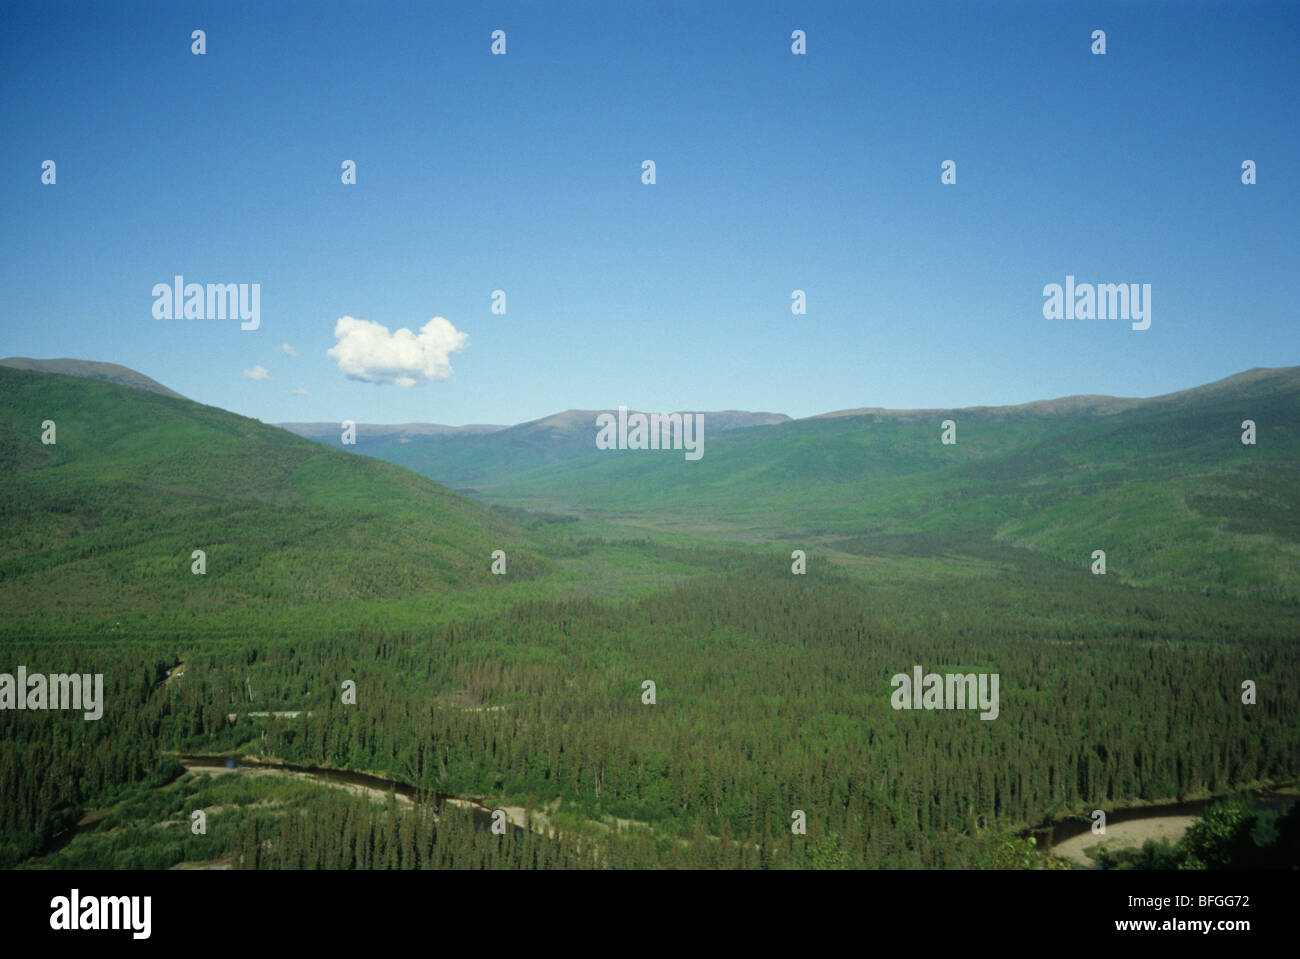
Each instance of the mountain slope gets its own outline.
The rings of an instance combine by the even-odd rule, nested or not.
[[[166,387],[149,377],[127,367],[112,363],[63,358],[44,360],[21,357],[11,357],[0,360],[0,367],[95,379],[137,389],[145,390],[178,399],[185,399],[182,395]]]
[[[484,494],[491,500],[688,530],[708,528],[777,541],[845,537],[853,550],[870,552],[907,537],[908,549],[952,550],[954,544],[1001,541],[1037,550],[1071,565],[1088,564],[1094,548],[1108,551],[1108,574],[1133,583],[1264,596],[1300,597],[1300,367],[1252,371],[1206,386],[1150,399],[1074,398],[1015,408],[879,412],[822,417],[733,432],[708,433],[703,460],[688,463],[678,451],[617,451],[501,477]],[[1243,446],[1241,423],[1248,418],[1257,424],[1258,444]],[[941,421],[957,423],[957,445],[941,444]]]
[[[490,583],[490,551],[507,549],[510,579],[530,578],[544,569],[524,548],[519,528],[426,479],[385,463],[335,452],[274,427],[194,402],[89,379],[0,368],[0,603],[9,622],[28,621],[34,630],[74,621],[89,626],[136,616],[159,622],[189,623],[235,610],[349,604],[361,601],[447,594],[459,588]],[[206,575],[190,572],[194,549],[206,551]],[[41,444],[42,422],[56,422],[56,445]]]

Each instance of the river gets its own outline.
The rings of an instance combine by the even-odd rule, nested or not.
[[[185,754],[176,756],[186,770],[214,774],[244,770],[290,776],[295,775],[342,785],[379,799],[390,792],[411,803],[433,803],[435,812],[440,812],[445,803],[468,807],[472,813],[476,831],[487,831],[490,827],[493,810],[478,800],[425,790],[412,785],[382,776],[346,770],[281,762],[260,761],[249,757]],[[516,828],[522,827],[507,814]]]
[[[390,792],[410,803],[433,802],[437,811],[447,802],[471,808],[476,831],[490,830],[493,810],[478,800],[429,791],[386,777],[353,771],[220,755],[185,754],[176,756],[186,770],[216,774],[244,771],[306,777],[339,784],[378,798]],[[1113,849],[1140,846],[1144,838],[1168,837],[1172,843],[1212,804],[1226,797],[1220,796],[1192,801],[1122,807],[1107,812],[1106,825]],[[1021,833],[1037,837],[1039,846],[1087,866],[1095,865],[1081,850],[1095,844],[1090,834],[1091,819],[1072,818],[1045,822]],[[88,814],[53,839],[51,853],[63,848],[78,835],[95,830],[103,817]],[[1266,789],[1251,790],[1256,809],[1274,809],[1292,805],[1299,797]],[[507,806],[507,817],[514,829],[523,829],[522,809]],[[1140,823],[1147,825],[1145,829],[1134,828]],[[1281,788],[1297,785],[1289,782]]]

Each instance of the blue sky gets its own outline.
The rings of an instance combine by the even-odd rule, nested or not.
[[[514,423],[568,408],[763,409],[799,416],[856,406],[935,407],[1013,403],[1077,393],[1154,396],[1253,368],[1300,363],[1296,278],[1300,273],[1299,4],[1289,3],[539,3],[504,3],[6,3],[0,13],[2,355],[89,358],[126,364],[195,399],[267,421]],[[468,336],[447,378],[410,387],[350,380],[328,354],[341,316],[417,331],[437,315]],[[1080,282],[1152,284],[1152,327],[1139,333],[1120,320],[1044,320],[1042,288],[1070,274]],[[155,320],[151,290],[179,273],[189,282],[261,283],[261,329],[244,332],[235,320]],[[191,55],[191,30],[206,30],[207,55]],[[490,55],[492,30],[506,30],[507,55]],[[807,56],[790,53],[792,30],[807,31]],[[1107,31],[1107,55],[1090,54],[1092,30]],[[806,290],[808,314],[791,315],[792,290]],[[340,184],[340,163],[357,162],[357,185]],[[490,313],[492,290],[506,290],[507,315]],[[940,184],[941,162],[957,161],[957,184]],[[57,185],[40,184],[43,160],[57,162]],[[1239,181],[1245,159],[1257,163],[1257,185]],[[644,159],[656,161],[656,184],[640,182]]]

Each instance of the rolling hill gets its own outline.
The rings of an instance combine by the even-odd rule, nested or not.
[[[516,525],[422,477],[377,460],[335,452],[275,427],[181,398],[86,378],[0,367],[0,605],[7,611],[6,628],[34,633],[65,633],[75,625],[90,631],[121,623],[176,629],[216,628],[233,614],[252,617],[414,596],[435,597],[490,583],[491,550],[507,548],[512,581],[537,576],[545,565],[521,547],[527,539]],[[206,574],[192,573],[192,551],[206,551]],[[54,420],[56,444],[42,444],[42,423]]]
[[[36,372],[60,374],[70,376],[95,379],[137,389],[145,390],[178,399],[185,399],[185,397],[147,376],[127,367],[112,363],[62,358],[45,360],[22,357],[10,357],[0,360],[0,366]]]
[[[801,545],[811,539],[866,555],[897,550],[947,553],[998,542],[1031,549],[1070,565],[1088,564],[1094,548],[1108,551],[1108,574],[1133,584],[1288,598],[1300,595],[1300,367],[1252,370],[1205,386],[1145,399],[1084,396],[1005,407],[901,411],[862,408],[752,428],[716,429],[706,413],[706,454],[696,463],[670,452],[593,450],[594,416],[556,443],[583,444],[589,452],[562,458],[544,432],[521,427],[473,438],[474,473],[464,470],[467,457],[438,458],[380,448],[374,453],[441,480],[474,484],[482,499],[684,532]],[[956,444],[941,443],[941,422],[956,422]],[[1243,445],[1241,423],[1256,422],[1257,444]]]

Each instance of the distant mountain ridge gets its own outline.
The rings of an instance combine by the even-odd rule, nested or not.
[[[881,416],[907,418],[933,415],[937,413],[978,413],[992,415],[1063,415],[1089,412],[1104,415],[1126,412],[1141,407],[1192,400],[1249,386],[1271,378],[1282,378],[1300,371],[1300,367],[1259,367],[1202,385],[1166,394],[1140,398],[1090,394],[1070,396],[1011,405],[993,406],[984,405],[955,408],[899,409],[869,407],[848,409],[818,414],[803,419],[812,420],[859,416]]]
[[[565,432],[575,430],[594,430],[595,416],[611,410],[569,410],[513,425],[473,424],[458,426],[427,423],[387,424],[357,424],[358,435],[365,434],[371,438],[485,435],[510,430]],[[778,413],[727,410],[703,413],[710,429],[718,431],[787,422],[792,418]],[[277,425],[298,435],[317,440],[335,437],[340,433],[340,424],[332,422],[284,422]]]
[[[497,432],[509,428],[501,425],[475,424],[455,426],[427,423],[385,424],[357,423],[356,428],[359,436],[370,438],[402,438],[463,435],[480,435]],[[337,443],[341,432],[341,424],[336,422],[283,422],[275,425],[299,436],[318,441],[332,440]]]
[[[343,447],[340,423],[283,423],[284,429],[328,445],[391,462],[458,489],[493,484],[505,477],[540,467],[569,463],[599,452],[595,446],[596,416],[605,411],[572,409],[509,427],[473,426],[449,427],[432,424],[408,424],[404,426],[356,426],[355,443]],[[774,413],[728,410],[703,413],[708,435],[791,423],[789,416]]]
[[[1210,383],[1152,397],[1122,397],[1093,394],[1081,394],[1008,405],[903,409],[880,407],[848,408],[797,418],[780,413],[736,410],[702,411],[706,417],[707,429],[716,432],[786,423],[862,416],[911,418],[943,413],[965,412],[992,415],[1059,415],[1091,412],[1102,415],[1124,412],[1148,405],[1181,402],[1249,386],[1263,380],[1296,374],[1300,367],[1257,367]],[[592,431],[597,414],[614,410],[610,408],[585,410],[571,409],[513,425],[491,424],[469,424],[458,426],[422,422],[399,424],[357,424],[358,433],[371,439],[480,436],[511,431],[564,433],[576,430]],[[144,374],[120,364],[67,358],[39,359],[24,357],[0,358],[0,366],[32,371],[90,378],[182,399],[188,398]],[[338,442],[339,422],[282,422],[274,425],[309,439]]]

